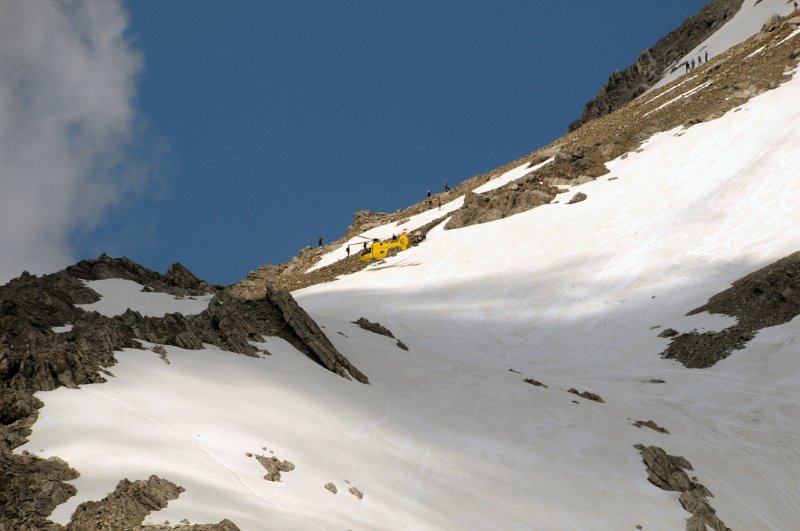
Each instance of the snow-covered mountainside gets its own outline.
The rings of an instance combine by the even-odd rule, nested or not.
[[[101,359],[105,383],[58,381],[35,396],[44,402],[26,443],[0,455],[4,463],[54,469],[43,486],[23,500],[0,499],[6,519],[16,504],[40,507],[37,496],[59,504],[48,518],[57,525],[127,517],[124,527],[170,528],[181,521],[219,524],[195,529],[707,529],[797,529],[800,510],[800,314],[800,131],[799,32],[790,24],[685,80],[664,87],[619,114],[650,136],[633,150],[609,156],[606,174],[562,183],[554,201],[492,221],[445,230],[446,218],[468,200],[526,186],[528,176],[564,165],[563,153],[545,153],[511,166],[467,196],[366,231],[361,236],[383,238],[444,219],[428,230],[424,242],[374,265],[292,293],[321,329],[289,310],[293,302],[273,291],[264,300],[242,301],[177,269],[163,277],[144,271],[121,278],[59,277],[55,283],[68,303],[42,318],[34,332],[56,346],[62,336],[77,337],[93,323],[112,331],[97,342],[115,350],[116,362]],[[758,95],[750,81],[713,77],[752,52],[777,66],[790,61],[786,82]],[[713,100],[731,102],[718,116],[660,130],[668,112],[696,112]],[[3,318],[11,319],[53,300],[0,297]],[[592,132],[625,136],[612,115],[575,133],[588,151]],[[329,247],[317,270],[347,261],[349,237]],[[0,374],[11,382],[7,348],[16,338],[2,336]],[[15,491],[31,472],[14,472]],[[22,379],[27,367],[15,367],[14,378]],[[3,430],[9,427],[4,403]]]
[[[687,74],[686,65],[700,66],[732,47],[755,35],[772,16],[787,16],[793,12],[793,2],[785,0],[713,0],[679,27],[660,40],[653,47],[643,51],[633,64],[622,70],[615,70],[595,97],[584,105],[581,118],[570,124],[570,131],[579,128],[581,124],[606,114],[610,108],[617,109],[645,93],[661,87]]]
[[[685,64],[695,61],[696,66],[706,62],[706,58],[712,58],[755,35],[772,16],[785,16],[791,14],[793,10],[793,5],[791,1],[781,0],[746,0],[739,11],[718,30],[670,66],[663,76],[650,90],[659,88],[673,81],[686,73]]]

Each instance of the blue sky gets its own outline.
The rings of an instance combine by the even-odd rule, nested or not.
[[[146,184],[127,193],[90,229],[72,231],[71,244],[77,259],[100,254],[126,255],[148,267],[163,271],[170,262],[180,261],[200,276],[215,283],[233,283],[261,264],[284,262],[322,235],[326,242],[343,236],[355,210],[394,211],[424,198],[427,190],[439,191],[445,178],[453,185],[519,157],[561,136],[615,68],[623,68],[706,3],[700,0],[563,2],[443,0],[433,1],[313,0],[271,1],[124,1],[130,22],[125,35],[142,61],[136,80],[134,145],[126,153],[147,177]]]

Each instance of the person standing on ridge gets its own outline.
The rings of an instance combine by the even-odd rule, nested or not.
[[[321,235],[320,235],[318,239],[318,246],[321,247],[322,247],[323,243],[323,239]]]
[[[690,65],[688,61],[685,62],[685,68],[687,74],[690,70]]]
[[[450,188],[447,180],[445,180],[444,183],[444,191],[447,192],[451,189]]]
[[[693,57],[691,60],[691,70],[694,70],[695,68],[695,60]]]
[[[431,195],[431,191],[429,189],[427,192],[427,196],[430,200]]]
[[[707,50],[705,51],[704,62],[707,63],[708,63],[708,52]],[[796,2],[795,3],[796,5]]]

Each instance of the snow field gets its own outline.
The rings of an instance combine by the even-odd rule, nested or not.
[[[124,314],[128,308],[145,316],[162,317],[168,313],[182,313],[186,315],[199,314],[206,309],[213,295],[206,295],[194,297],[179,298],[169,294],[156,292],[142,292],[142,285],[132,281],[123,279],[107,279],[103,280],[84,282],[88,287],[99,293],[102,299],[95,303],[78,306],[87,311],[96,311],[101,314],[111,317]]]

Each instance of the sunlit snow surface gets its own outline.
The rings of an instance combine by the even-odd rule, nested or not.
[[[94,303],[78,306],[87,311],[96,311],[101,314],[111,317],[124,314],[128,308],[145,316],[161,317],[168,313],[182,313],[186,315],[198,314],[206,309],[213,295],[204,295],[193,297],[178,297],[164,293],[142,291],[143,286],[133,281],[121,279],[104,279],[106,280],[90,281],[86,282],[87,287],[91,288],[101,296],[101,300]]]
[[[228,517],[243,529],[624,529],[683,530],[687,516],[675,494],[651,486],[635,444],[655,444],[692,462],[695,476],[715,495],[708,500],[732,529],[796,529],[800,503],[800,320],[761,331],[748,346],[708,369],[692,370],[658,357],[669,341],[656,336],[666,326],[680,331],[721,329],[735,321],[724,316],[684,315],[740,277],[800,249],[800,105],[800,80],[795,79],[717,120],[656,135],[641,151],[609,165],[612,173],[580,187],[588,200],[573,205],[551,204],[495,222],[449,231],[432,229],[426,242],[365,271],[294,293],[340,351],[370,378],[370,386],[345,380],[319,367],[282,340],[269,338],[264,346],[273,355],[254,359],[213,349],[191,352],[168,346],[168,365],[152,352],[123,351],[108,383],[36,394],[45,402],[26,449],[46,457],[57,454],[81,472],[77,495],[57,509],[54,519],[65,523],[78,503],[107,495],[121,478],[142,479],[153,473],[181,484],[187,491],[147,521],[215,522]],[[296,464],[277,484],[261,479],[266,472],[247,452],[273,455]],[[411,348],[406,353],[393,340],[364,331],[349,322],[362,316],[385,325]],[[564,391],[571,387],[600,394],[606,404],[593,403]],[[653,419],[672,435],[632,427],[632,421]],[[365,493],[362,501],[346,492],[352,484]],[[523,377],[536,378],[549,388],[525,384]],[[330,481],[340,489],[336,496],[323,488]]]

